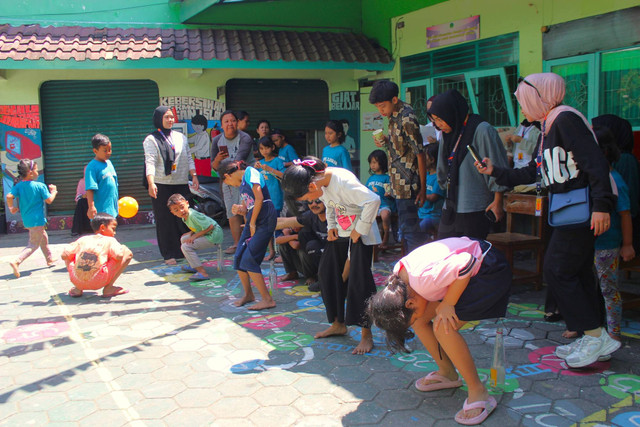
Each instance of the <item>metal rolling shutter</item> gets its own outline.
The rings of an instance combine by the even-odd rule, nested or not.
[[[287,130],[318,129],[324,129],[324,125],[329,119],[329,96],[326,82],[319,80],[263,79],[230,79],[226,85],[226,101],[228,109],[237,110],[246,110],[250,115],[252,132],[258,120],[267,119],[273,127]]]
[[[75,208],[75,197],[77,182],[83,175],[83,168],[94,156],[90,142],[93,135],[99,133],[107,135],[112,142],[112,161],[118,175],[120,196],[131,196],[137,199],[142,209],[150,209],[150,200],[147,192],[142,186],[143,151],[142,142],[145,136],[153,130],[152,115],[159,102],[158,88],[155,82],[148,80],[88,80],[84,81],[50,81],[43,84],[40,90],[45,177],[45,181],[58,186],[59,195],[48,210],[50,214],[72,214]]]

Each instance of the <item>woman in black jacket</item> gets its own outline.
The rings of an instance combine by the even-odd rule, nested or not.
[[[568,366],[576,368],[586,366],[606,357],[620,347],[620,343],[612,339],[603,327],[604,311],[593,266],[595,237],[605,232],[610,226],[610,213],[615,205],[615,197],[612,192],[607,162],[598,146],[590,125],[581,113],[569,106],[561,105],[565,92],[565,83],[561,76],[551,73],[539,73],[521,79],[515,94],[527,120],[541,122],[542,138],[534,153],[534,157],[527,167],[519,169],[494,168],[490,159],[475,163],[478,172],[496,177],[496,183],[511,186],[537,181],[548,188],[551,200],[556,195],[588,187],[591,210],[590,216],[584,223],[554,228],[544,259],[544,279],[557,302],[569,330],[584,331],[585,335],[571,343],[556,348],[556,356],[565,360]]]

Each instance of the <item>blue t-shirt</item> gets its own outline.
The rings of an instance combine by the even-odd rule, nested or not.
[[[85,175],[85,186],[86,190],[92,190],[94,202],[97,212],[102,212],[117,217],[118,213],[118,185],[116,172],[110,160],[104,162],[94,159],[89,162],[86,168]]]
[[[340,167],[352,171],[352,167],[349,153],[347,149],[341,145],[334,146],[336,147],[327,146],[323,149],[322,156],[322,160],[327,166],[332,167]]]
[[[440,187],[437,180],[437,173],[429,174],[427,172],[426,181],[426,194],[437,194],[441,197],[435,202],[426,201],[418,211],[418,215],[420,219],[429,218],[439,218],[441,215],[442,208],[444,201],[445,192]]]
[[[618,197],[615,212],[611,212],[611,226],[607,231],[596,238],[595,245],[595,249],[599,250],[620,248],[622,243],[622,235],[621,218],[619,212],[626,211],[630,211],[631,206],[628,187],[620,174],[616,170],[612,170],[611,174],[617,187],[618,193]]]
[[[35,181],[22,181],[13,186],[11,193],[14,197],[18,199],[18,203],[24,227],[27,228],[43,226],[47,223],[45,216],[45,200],[52,196],[48,188],[44,183]]]
[[[288,145],[284,147],[279,149],[278,153],[278,157],[283,163],[287,163],[291,162],[296,159],[298,159],[298,156],[291,144],[286,144]]]
[[[388,209],[392,212],[396,212],[396,208],[395,199],[391,196],[385,196],[385,183],[387,188],[390,188],[390,178],[388,174],[375,174],[371,175],[367,181],[366,186],[377,195],[380,197],[381,203],[379,209]]]
[[[270,194],[266,186],[266,183],[261,173],[256,169],[252,167],[247,167],[240,186],[240,199],[245,205],[247,209],[247,213],[246,218],[248,223],[251,219],[255,202],[255,197],[253,191],[253,185],[258,184],[261,188],[264,200],[258,217],[256,220],[256,227],[266,222],[270,215],[277,216],[277,215],[274,205],[271,200]]]
[[[275,208],[277,211],[281,211],[283,207],[283,193],[279,179],[274,175],[262,169],[260,171],[263,177]],[[282,160],[275,156],[272,160],[268,161],[265,159],[261,160],[261,164],[266,165],[280,172],[284,172],[286,169]]]

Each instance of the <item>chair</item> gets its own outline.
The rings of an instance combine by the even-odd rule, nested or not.
[[[536,196],[528,194],[504,193],[504,209],[506,213],[507,221],[506,232],[488,234],[487,240],[504,253],[513,271],[513,284],[534,283],[536,291],[541,289],[543,281],[543,268],[544,250],[548,239],[546,215],[547,217],[548,202],[547,197],[543,196],[541,216],[535,216],[535,210]],[[518,268],[514,267],[514,252],[528,250],[534,251],[536,258],[535,271]],[[514,232],[514,214],[527,215],[531,221],[531,229],[533,234],[526,234]]]

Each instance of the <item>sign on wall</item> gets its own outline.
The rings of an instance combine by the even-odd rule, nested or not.
[[[476,40],[480,38],[479,15],[444,24],[432,26],[426,29],[426,44],[427,48],[431,48],[440,47],[467,41]]]
[[[44,171],[41,132],[40,125],[39,105],[0,105],[0,159],[2,170],[3,197],[5,197],[19,180],[17,166],[20,160],[28,159],[36,161],[40,174],[37,180],[44,183]],[[7,220],[14,228],[20,218],[19,214],[13,215],[6,209]]]

